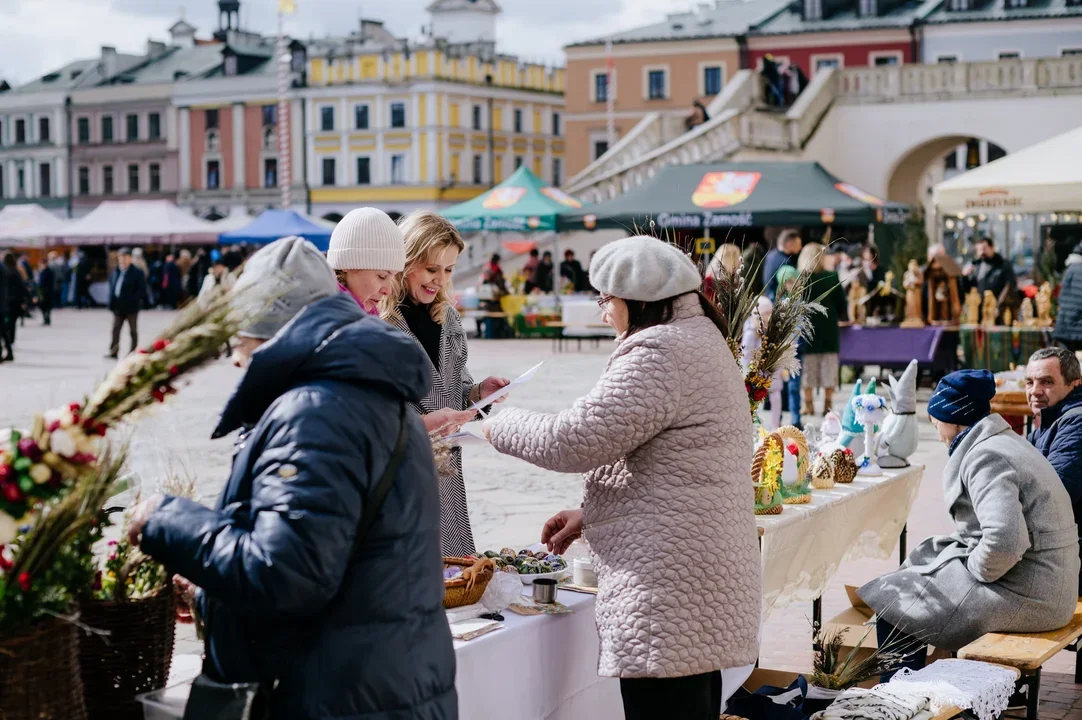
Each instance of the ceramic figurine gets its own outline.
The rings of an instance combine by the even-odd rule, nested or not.
[[[978,325],[980,320],[979,317],[981,302],[980,294],[976,288],[971,288],[965,299],[965,306],[962,325]]]
[[[1005,308],[1003,312],[1002,325],[1006,327],[1011,327],[1015,324],[1014,320],[1013,315],[1010,308]]]
[[[1024,298],[1021,305],[1019,320],[1020,324],[1027,327],[1034,327],[1036,323],[1034,309],[1033,300],[1029,298]]]
[[[858,325],[862,325],[866,319],[866,308],[862,301],[864,297],[863,289],[859,282],[853,281],[849,288],[847,296],[849,318],[852,323]]]
[[[1045,282],[1040,287],[1038,291],[1036,301],[1037,315],[1036,326],[1041,327],[1049,327],[1053,325],[1053,321],[1051,315],[1052,293],[1051,283]]]
[[[846,404],[841,419],[842,430],[838,436],[837,444],[842,448],[849,449],[858,454],[863,452],[864,446],[862,435],[864,428],[858,421],[856,417],[853,402],[861,393],[862,382],[858,379],[855,385],[849,400]]]
[[[996,324],[997,310],[998,310],[995,296],[990,290],[986,290],[983,295],[982,314],[981,325],[985,327],[994,327]]]
[[[916,399],[918,367],[918,361],[914,359],[909,364],[898,381],[892,375],[888,378],[890,386],[888,390],[891,408],[891,413],[884,422],[882,432],[879,439],[879,455],[878,462],[881,468],[903,468],[909,466],[908,459],[916,450],[918,439],[918,427],[916,413]]]
[[[874,393],[874,384],[869,384],[869,393],[856,396],[850,403],[853,407],[856,420],[864,426],[864,451],[857,461],[857,474],[863,476],[876,476],[883,475],[877,462],[878,434],[878,427],[886,417],[887,411],[886,401],[880,396]]]
[[[805,434],[795,427],[790,425],[779,428],[776,432],[783,442],[783,459],[781,492],[784,504],[805,504],[811,501],[811,492],[808,475],[810,462],[808,443]]]
[[[835,449],[831,454],[831,459],[834,481],[840,484],[847,484],[852,483],[857,474],[857,468],[854,454],[849,448],[843,449]]]
[[[829,455],[818,454],[812,464],[810,472],[812,487],[816,489],[829,489],[835,486],[833,463]]]
[[[922,307],[923,274],[916,260],[910,260],[907,271],[903,277],[903,286],[905,290],[905,317],[900,327],[920,328],[924,326]]]

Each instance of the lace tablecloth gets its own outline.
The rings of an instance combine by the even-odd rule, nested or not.
[[[786,505],[781,515],[756,517],[758,526],[763,529],[761,552],[763,583],[763,619],[776,609],[798,602],[810,602],[821,596],[841,564],[848,559],[889,557],[905,524],[919,488],[924,466],[915,466],[900,470],[884,470],[885,476],[872,478],[858,477],[853,483],[837,485],[832,489],[813,491],[811,503],[804,505]]]

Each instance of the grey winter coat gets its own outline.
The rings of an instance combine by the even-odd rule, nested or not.
[[[858,594],[885,620],[901,631],[941,649],[956,650],[990,632],[1039,632],[1057,629],[1071,620],[1076,604],[1079,563],[1077,530],[1069,497],[1053,467],[997,414],[982,419],[956,444],[943,472],[945,502],[957,529],[952,535],[929,538],[915,548],[902,568],[862,586]]]

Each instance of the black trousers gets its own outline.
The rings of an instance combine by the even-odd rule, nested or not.
[[[13,346],[15,338],[17,319],[17,313],[11,313],[6,315],[0,316],[0,352],[7,357],[13,356]]]
[[[138,346],[138,331],[137,327],[138,317],[138,313],[124,314],[114,312],[114,319],[110,349],[110,354],[114,356],[119,355],[120,341],[120,337],[123,325],[126,321],[130,329],[131,346],[130,352],[134,352]]]
[[[52,303],[39,303],[39,308],[41,311],[43,318],[43,325],[51,325],[51,319]]]
[[[668,720],[717,720],[721,712],[722,678],[720,670],[698,675],[674,678],[647,678],[621,679],[620,684],[626,720],[657,720],[662,717]]]

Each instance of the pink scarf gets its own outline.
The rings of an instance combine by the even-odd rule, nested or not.
[[[372,316],[379,316],[378,308],[371,310],[365,307],[364,303],[347,287],[339,282],[338,287],[339,291],[346,293],[357,302],[363,311]]]

